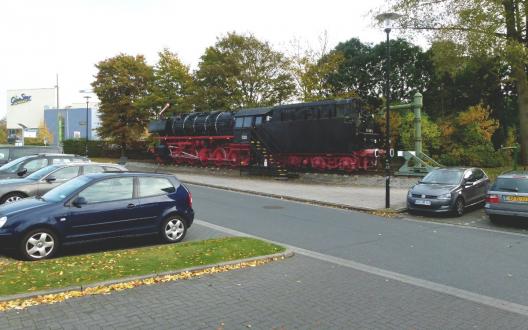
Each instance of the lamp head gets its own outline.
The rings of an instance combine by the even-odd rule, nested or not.
[[[376,19],[381,23],[382,23],[386,31],[390,31],[393,27],[394,21],[398,20],[402,15],[392,12],[386,12],[388,13],[383,13],[376,16]]]

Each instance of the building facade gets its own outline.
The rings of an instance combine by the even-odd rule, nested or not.
[[[29,89],[7,90],[7,106],[6,119],[8,132],[19,131],[23,128],[26,130],[36,130],[44,121],[44,113],[45,109],[50,109],[56,106],[56,88],[40,88],[38,89]]]
[[[49,109],[44,111],[45,122],[47,129],[53,134],[53,145],[59,145],[62,141],[70,139],[85,139],[87,135],[89,140],[97,140],[98,138],[95,130],[98,128],[98,116],[96,108],[84,108]],[[88,127],[86,126],[86,122],[88,122]]]

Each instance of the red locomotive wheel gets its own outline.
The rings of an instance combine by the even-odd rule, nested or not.
[[[227,156],[226,150],[223,148],[219,147],[215,149],[212,154],[212,158],[216,166],[221,166],[225,164],[228,160],[226,156]]]

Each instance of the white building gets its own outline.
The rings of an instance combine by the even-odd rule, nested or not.
[[[44,110],[56,107],[56,88],[40,88],[38,89],[29,89],[7,90],[7,110],[6,114],[7,128],[8,130],[20,130],[22,125],[30,129],[34,129],[38,128],[40,124],[44,122]]]

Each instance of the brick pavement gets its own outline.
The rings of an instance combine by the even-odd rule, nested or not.
[[[0,314],[0,328],[5,329],[63,329],[129,328],[146,329],[311,329],[479,329],[527,329],[528,318],[450,296],[307,257],[297,255],[293,258],[259,267],[188,280],[136,288],[114,294],[73,299],[60,304],[36,306],[22,311],[12,311]]]

